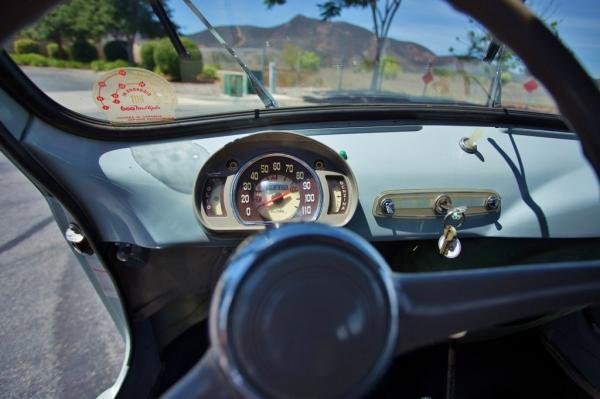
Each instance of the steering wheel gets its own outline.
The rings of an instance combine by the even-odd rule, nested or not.
[[[380,255],[368,242],[348,230],[313,224],[290,224],[252,237],[243,242],[229,261],[213,295],[209,319],[211,346],[200,361],[165,394],[164,398],[225,398],[358,397],[367,392],[384,373],[394,356],[447,339],[454,334],[577,305],[600,302],[600,261],[418,274],[393,273]],[[512,47],[553,95],[561,112],[580,137],[585,153],[599,173],[600,93],[591,79],[559,40],[517,0],[492,0],[482,3],[469,0],[448,0],[457,8],[483,23],[500,40]]]

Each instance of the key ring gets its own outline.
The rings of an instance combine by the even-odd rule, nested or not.
[[[456,228],[461,227],[464,223],[466,219],[466,214],[467,207],[463,206],[464,207],[458,207],[454,208],[448,212],[445,216],[443,220],[444,227],[451,225]]]

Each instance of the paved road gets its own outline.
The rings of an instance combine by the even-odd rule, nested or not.
[[[107,313],[73,255],[66,245],[41,194],[0,153],[0,304],[0,397],[5,398],[84,398],[95,397],[112,384],[119,372],[123,356],[123,344]]]

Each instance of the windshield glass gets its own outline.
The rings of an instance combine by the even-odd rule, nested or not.
[[[257,96],[257,80],[278,107],[316,107],[333,104],[441,104],[497,106],[547,113],[557,113],[554,102],[541,84],[509,49],[492,41],[486,30],[441,0],[317,1],[275,0],[238,0],[193,2],[209,23],[216,27],[216,36],[183,0],[170,0],[162,3],[189,55],[179,57],[153,7],[143,0],[71,0],[64,3],[6,44],[6,50],[33,82],[58,103],[77,112],[97,118],[125,122],[144,122],[152,119],[120,118],[111,112],[152,106],[143,96],[157,95],[164,112],[156,118],[179,118],[250,110],[266,107],[267,102]],[[593,78],[600,76],[600,8],[594,0],[531,0],[526,3],[573,51]],[[255,77],[249,77],[232,54],[233,50]],[[218,39],[218,35],[231,47],[228,51]],[[107,84],[117,87],[107,95]],[[127,88],[135,78],[136,88]],[[130,80],[115,80],[126,75]],[[153,71],[158,76],[140,70]]]

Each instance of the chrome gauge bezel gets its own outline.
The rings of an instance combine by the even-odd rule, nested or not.
[[[262,154],[247,161],[236,173],[233,180],[230,191],[230,206],[237,221],[242,225],[250,226],[255,225],[270,225],[286,223],[311,222],[318,220],[321,215],[324,195],[323,190],[322,183],[319,177],[316,173],[314,169],[301,159],[289,154],[276,152]],[[264,158],[273,157],[284,157],[293,160],[303,166],[311,175],[317,185],[319,195],[319,199],[317,205],[317,210],[310,219],[302,220],[269,221],[265,220],[261,221],[244,221],[240,216],[236,204],[236,192],[239,179],[242,174],[252,165]]]

